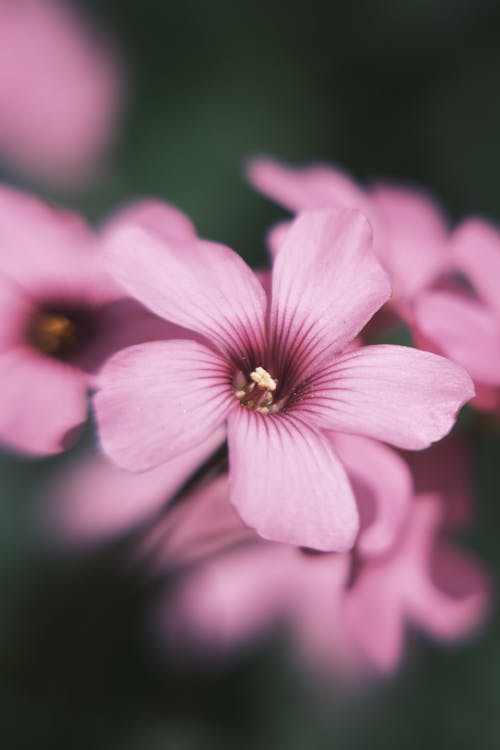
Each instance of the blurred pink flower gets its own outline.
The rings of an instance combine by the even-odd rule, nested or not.
[[[498,230],[484,221],[467,220],[451,234],[437,205],[423,194],[406,188],[377,184],[365,191],[339,170],[326,166],[291,168],[272,160],[257,159],[249,166],[249,179],[256,188],[293,211],[330,206],[343,206],[363,211],[371,223],[374,233],[374,248],[393,285],[393,296],[366,329],[372,336],[392,324],[395,313],[409,324],[417,347],[441,353],[465,367],[475,382],[477,394],[472,403],[479,408],[500,411],[500,296],[495,286],[500,273],[500,242]],[[269,237],[272,253],[290,224],[286,222],[273,229]],[[477,293],[472,294],[457,283],[455,276],[457,269],[464,274]]]
[[[342,171],[326,165],[320,165],[301,168],[292,168],[270,159],[256,159],[249,166],[248,174],[250,181],[258,190],[294,212],[310,209],[332,207],[343,207],[360,210],[367,218],[372,226],[374,238],[374,249],[390,277],[393,288],[393,295],[389,303],[392,309],[405,319],[409,314],[409,305],[416,294],[427,287],[449,268],[450,263],[447,245],[447,224],[439,208],[434,201],[421,192],[403,187],[395,187],[381,183],[375,185],[369,190],[364,190]],[[278,226],[277,232],[286,232],[286,223]],[[275,243],[271,234],[271,250]]]
[[[224,435],[220,430],[203,444],[152,470],[139,474],[132,474],[118,467],[101,455],[94,453],[82,457],[78,456],[55,475],[44,490],[40,508],[40,523],[47,531],[50,538],[59,545],[70,547],[99,543],[137,528],[143,528],[157,519],[172,497],[198,468],[223,441]]]
[[[19,451],[42,455],[58,452],[70,446],[87,415],[87,390],[93,383],[94,373],[105,358],[122,347],[142,341],[165,337],[179,329],[158,319],[125,295],[104,270],[102,253],[98,250],[96,237],[85,223],[76,215],[54,209],[31,196],[5,187],[0,188],[0,441]],[[172,232],[194,232],[183,216],[166,206],[161,206]],[[136,206],[132,213],[146,217],[157,211],[157,204],[145,202]]]
[[[88,178],[99,165],[114,138],[123,98],[122,73],[115,53],[77,13],[72,4],[61,0],[0,0],[0,159],[30,175],[75,185]]]
[[[456,547],[441,531],[446,518],[446,509],[439,495],[430,493],[416,498],[407,522],[406,529],[397,546],[389,556],[370,560],[361,568],[353,586],[346,596],[346,614],[352,635],[358,642],[370,663],[380,671],[391,672],[397,667],[403,656],[405,627],[408,623],[438,640],[453,642],[471,633],[484,619],[489,598],[489,586],[486,574],[482,566]]]
[[[443,501],[445,511],[442,524],[447,528],[460,530],[466,528],[474,520],[473,483],[473,453],[471,441],[454,431],[442,440],[423,451],[406,453],[405,457],[411,469],[414,479],[414,490],[417,495],[439,494]]]
[[[194,492],[188,501],[178,507],[175,522],[167,518],[167,532],[152,565],[153,575],[175,573],[168,577],[169,587],[165,597],[161,597],[154,612],[153,624],[160,650],[168,649],[182,659],[199,657],[217,660],[234,652],[239,648],[263,636],[278,623],[284,624],[287,620],[291,594],[301,569],[301,551],[292,546],[264,541],[243,524],[229,500],[229,477],[223,475]],[[327,554],[329,560],[347,560],[349,556]],[[300,597],[302,593],[301,580],[294,593]]]
[[[468,288],[455,286],[450,289],[430,289],[419,295],[415,307],[415,323],[425,342],[427,348],[444,354],[465,367],[472,377],[476,385],[477,394],[473,404],[479,408],[500,412],[500,232],[496,227],[483,220],[471,219],[462,222],[450,238],[451,254],[455,267],[463,274],[468,284]]]
[[[443,532],[447,505],[437,493],[416,496],[397,544],[388,554],[366,558],[357,553],[320,553],[260,540],[244,528],[230,507],[227,477],[220,477],[194,494],[184,509],[181,505],[177,528],[166,539],[154,566],[178,574],[155,613],[154,628],[161,648],[168,647],[182,657],[203,656],[218,659],[262,637],[278,625],[290,632],[299,657],[309,669],[355,679],[374,672],[391,673],[404,659],[404,635],[407,624],[449,644],[470,635],[484,621],[489,599],[489,582],[484,568],[469,555],[459,550]],[[210,518],[210,530],[207,535],[204,520]],[[183,522],[188,525],[182,534]]]
[[[133,347],[109,359],[101,374],[95,402],[102,447],[120,466],[141,472],[202,442],[227,420],[231,475],[231,498],[245,522],[265,538],[327,550],[344,550],[353,546],[360,525],[352,489],[327,432],[346,432],[385,441],[400,447],[419,450],[451,429],[457,409],[473,394],[470,380],[463,369],[444,359],[406,347],[376,346],[346,351],[346,347],[390,294],[387,279],[372,251],[369,226],[360,212],[336,209],[305,212],[292,224],[274,263],[270,301],[260,283],[241,258],[227,247],[196,239],[173,241],[159,227],[129,221],[117,222],[104,243],[116,278],[130,293],[156,313],[203,336],[200,341],[170,341]]]

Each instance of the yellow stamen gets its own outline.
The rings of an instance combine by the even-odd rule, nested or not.
[[[74,345],[76,337],[76,328],[73,322],[67,317],[63,315],[49,314],[40,314],[34,324],[31,333],[33,342],[38,349],[47,354],[54,354],[62,350]]]
[[[277,384],[277,380],[273,379],[269,373],[264,368],[259,366],[255,370],[250,373],[250,377],[257,385],[259,389],[273,392],[276,390]]]

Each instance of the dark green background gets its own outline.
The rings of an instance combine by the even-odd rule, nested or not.
[[[78,195],[43,191],[98,220],[122,201],[151,194],[175,202],[192,216],[201,234],[224,241],[255,262],[263,259],[262,237],[269,223],[281,215],[279,210],[251,191],[241,177],[246,158],[264,152],[296,163],[313,159],[334,161],[359,178],[385,176],[425,186],[441,198],[454,220],[471,211],[500,219],[500,4],[483,0],[361,0],[351,3],[310,1],[290,8],[284,4],[153,0],[88,0],[84,5],[113,30],[122,43],[131,82],[128,114],[106,175],[99,185]],[[218,748],[339,748],[473,748],[497,750],[500,746],[500,627],[494,620],[482,640],[458,651],[442,651],[420,641],[407,669],[393,683],[382,684],[369,699],[354,705],[333,689],[319,706],[273,643],[222,673],[173,677],[155,661],[144,636],[142,612],[155,592],[142,586],[140,572],[124,567],[126,548],[122,545],[78,562],[51,559],[37,537],[36,494],[44,476],[62,461],[30,462],[1,458],[0,549],[0,705],[3,748],[140,750]],[[467,542],[497,571],[499,563],[499,432],[476,436],[477,525]]]

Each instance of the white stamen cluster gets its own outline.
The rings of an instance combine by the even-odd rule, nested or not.
[[[273,392],[276,390],[277,385],[277,381],[271,377],[267,370],[260,366],[250,373],[250,377],[257,386],[262,390],[267,390]]]
[[[274,410],[273,407],[273,397],[272,393],[276,390],[278,381],[272,377],[267,370],[260,366],[250,373],[251,382],[244,388],[235,391],[236,398],[240,401],[241,405],[254,410],[261,414],[265,415]]]

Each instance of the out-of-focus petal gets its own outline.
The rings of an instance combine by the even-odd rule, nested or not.
[[[431,556],[428,585],[419,592],[417,588],[409,592],[409,614],[414,622],[434,637],[444,640],[456,640],[468,636],[483,623],[489,606],[490,592],[488,577],[484,568],[470,555],[458,549],[447,540],[438,540]]]
[[[448,528],[459,528],[470,522],[474,511],[472,493],[473,474],[472,469],[472,443],[464,437],[452,433],[426,450],[422,451],[407,453],[406,458],[413,472],[416,494],[438,493],[443,501],[443,524]]]
[[[336,452],[346,469],[353,488],[360,515],[361,530],[356,547],[363,556],[380,554],[390,549],[398,540],[409,509],[413,493],[413,484],[410,470],[404,460],[393,450],[382,444],[368,438],[337,433],[328,433]]]
[[[50,536],[65,544],[100,542],[112,536],[121,534],[146,521],[164,505],[198,467],[204,462],[223,440],[224,434],[220,431],[195,448],[150,471],[136,474],[125,471],[97,453],[77,458],[56,476],[44,493],[43,514],[43,525],[49,527]]]
[[[456,639],[467,634],[483,620],[488,599],[488,585],[485,571],[471,557],[457,548],[445,538],[441,538],[440,534],[445,518],[445,508],[439,496],[429,493],[420,496],[414,508],[412,523],[408,525],[405,543],[399,559],[399,568],[407,583],[401,592],[406,614],[412,621],[431,634],[442,639]],[[398,567],[393,564],[395,576]]]
[[[195,491],[166,518],[166,532],[154,564],[155,569],[176,571],[176,583],[165,601],[161,601],[156,613],[155,629],[162,645],[166,639],[181,655],[203,652],[220,658],[259,636],[284,616],[291,588],[290,570],[294,571],[295,548],[265,542],[244,524],[229,501],[228,475],[222,475]]]
[[[348,587],[352,558],[349,554],[312,554],[302,550],[296,550],[296,561],[290,560],[289,606],[291,631],[295,641],[298,654],[308,671],[312,669],[315,675],[354,678],[359,668],[359,648],[352,636],[346,623],[344,602],[345,592]]]
[[[172,238],[185,239],[191,239],[196,237],[196,229],[188,216],[175,206],[155,199],[146,199],[132,203],[124,207],[110,218],[103,227],[103,235],[124,223],[137,225],[166,241]]]
[[[415,322],[426,338],[435,343],[441,352],[467,369],[472,378],[486,384],[500,385],[500,318],[496,318],[489,308],[464,294],[450,293],[442,291],[430,291],[417,296],[414,309]]]
[[[367,570],[357,582],[344,603],[347,624],[369,661],[375,668],[384,673],[390,673],[396,669],[401,659],[404,642],[404,622],[399,579],[398,573],[391,568],[384,565],[378,567],[373,562],[373,568]],[[400,576],[402,580],[406,572],[403,568]],[[411,586],[412,582],[410,578],[405,585]]]
[[[181,570],[205,563],[209,557],[235,552],[239,553],[242,542],[250,542],[265,545],[253,530],[246,526],[229,500],[229,478],[227,474],[222,474],[201,485],[181,501],[165,520],[164,526],[151,534],[147,544],[154,543],[159,533],[161,541],[156,552],[154,566],[156,570]],[[220,443],[225,435],[225,431],[221,430],[216,436]]]
[[[172,339],[194,339],[193,333],[155,315],[149,310],[132,298],[126,297],[121,297],[99,308],[95,314],[98,322],[93,338],[75,363],[87,372],[96,372],[111,355],[125,348],[142,343]]]
[[[27,322],[33,313],[33,305],[30,296],[23,291],[17,284],[6,277],[0,274],[0,352],[2,353],[12,348],[17,348],[21,342],[25,340]]]
[[[0,185],[0,273],[19,285],[24,290],[38,296],[46,290],[69,294],[82,286],[82,276],[88,276],[94,259],[93,248],[93,237],[89,228],[77,215],[57,209],[26,193]]]
[[[293,550],[280,549],[280,545],[254,544],[243,548],[232,554],[215,555],[186,577],[178,579],[178,586],[157,612],[155,625],[161,641],[166,640],[177,655],[198,653],[219,658],[259,638],[284,618],[285,601],[289,595],[290,573],[289,557]]]
[[[442,214],[435,202],[422,193],[405,188],[379,184],[374,186],[370,194],[379,217],[380,230],[377,234],[376,249],[383,266],[389,273],[394,290],[395,298],[401,297],[406,301],[429,284],[449,266],[448,237],[447,226]]]
[[[95,406],[101,443],[105,452],[121,467],[134,471],[144,471],[172,458],[208,439],[225,420],[229,406],[234,399],[228,384],[228,376],[225,362],[215,353],[195,342],[174,340],[133,346],[114,355],[104,366],[99,377],[99,390],[95,397]]]
[[[371,202],[364,191],[343,172],[326,165],[319,165],[301,168],[293,168],[271,159],[261,158],[252,161],[249,165],[247,172],[251,184],[258,190],[293,211],[334,207],[358,209],[369,217],[371,212]]]
[[[40,455],[54,454],[69,447],[76,440],[76,433],[86,420],[87,411],[86,380],[84,375],[70,366],[33,353],[27,349],[18,349],[6,352],[0,356],[0,438],[5,445],[20,451]]]
[[[402,448],[415,449],[423,448],[447,434],[453,425],[458,409],[473,396],[474,391],[471,379],[463,368],[442,357],[408,347],[381,345],[361,348],[342,355],[314,381],[309,395],[300,402],[300,411],[304,419],[309,415],[317,424],[325,429],[363,435],[387,442]]]
[[[256,529],[263,538],[309,547],[314,549],[343,551],[353,546],[358,529],[358,515],[352,491],[344,470],[326,437],[291,416],[263,416],[241,406],[229,414],[228,435],[230,456],[231,498],[245,523]]]
[[[283,245],[286,234],[290,229],[293,223],[292,221],[283,221],[271,227],[267,234],[266,240],[272,262],[276,258],[279,248]]]
[[[500,315],[500,298],[499,289],[500,269],[500,231],[493,225],[484,220],[476,219],[471,219],[462,223],[455,232],[452,238],[452,250],[453,258],[459,268],[472,283],[482,300]]]

